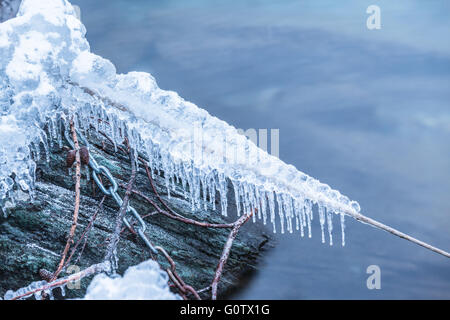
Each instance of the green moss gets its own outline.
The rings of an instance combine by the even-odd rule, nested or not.
[[[17,210],[13,213],[12,218],[17,226],[19,226],[23,230],[29,230],[31,231],[40,229],[42,226],[43,221],[42,220],[38,214],[32,212],[28,212],[24,210]]]
[[[51,270],[55,269],[57,265],[57,259],[51,259],[50,257],[42,255],[30,255],[24,254],[17,257],[16,260],[16,264],[19,270],[36,275],[38,274],[40,269],[44,269]]]
[[[11,248],[10,241],[6,236],[1,235],[0,238],[0,251],[6,250],[5,251],[10,249]]]

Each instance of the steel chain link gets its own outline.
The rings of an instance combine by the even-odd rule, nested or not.
[[[118,188],[118,184],[110,172],[105,166],[99,165],[95,159],[90,155],[88,164],[92,171],[92,176],[96,184],[104,194],[113,198],[119,207],[123,205],[123,200],[117,192]],[[129,214],[140,224],[137,228],[137,233],[141,239],[153,254],[157,255],[158,252],[147,237],[145,233],[147,227],[144,221],[137,211],[132,206],[128,205],[127,213],[123,219],[123,222],[127,228],[133,231],[133,229],[127,217]],[[81,132],[77,129],[75,129],[80,140],[89,151],[89,143]],[[107,189],[98,176],[99,174],[103,174],[111,184]],[[75,149],[74,142],[69,138],[68,131],[64,129],[64,136],[73,149]]]
[[[156,257],[160,252],[165,257],[170,266],[166,271],[170,279],[180,291],[184,298],[186,293],[189,292],[197,299],[202,300],[194,288],[186,284],[177,273],[175,263],[173,260],[163,248],[158,246],[154,247],[148,238],[145,233],[147,227],[144,221],[137,211],[132,206],[128,205],[127,213],[123,219],[124,223],[129,230],[133,232],[134,230],[126,216],[130,214],[136,219],[139,224],[137,229],[137,233],[141,239]],[[96,184],[104,194],[113,198],[119,207],[123,205],[123,200],[117,192],[118,188],[118,185],[115,179],[106,167],[98,164],[94,158],[90,156],[88,165],[92,170],[92,175]],[[81,132],[76,128],[76,132],[80,140],[85,146],[89,153],[89,143]],[[111,184],[107,189],[99,178],[98,174],[103,174]],[[69,138],[68,131],[64,130],[64,137],[74,150],[75,148],[74,142]]]

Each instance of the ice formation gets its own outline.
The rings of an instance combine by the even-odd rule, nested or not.
[[[93,278],[86,291],[84,300],[180,300],[180,296],[171,292],[168,283],[169,278],[166,272],[162,270],[157,262],[150,259],[141,263],[138,265],[129,267],[125,272],[123,276],[116,274],[109,276],[105,273],[99,273]],[[66,287],[70,290],[77,288],[75,283],[67,283],[58,279],[61,284],[50,287],[45,280],[33,282],[27,286],[14,291],[9,289],[2,298],[5,300],[10,300],[17,297],[21,300],[27,299],[33,297],[37,300],[40,300],[44,292],[52,301],[54,298],[54,290],[59,289],[63,297],[66,293]],[[40,289],[47,288],[44,290]]]
[[[7,291],[4,296],[4,300],[10,300],[16,297],[21,297],[20,300],[23,300],[31,297],[34,296],[36,300],[40,300],[42,295],[42,291],[37,291],[33,293],[30,293],[46,285],[48,283],[47,282],[43,280],[41,281],[37,281],[33,282],[26,287],[20,288],[20,289],[16,291],[10,290]],[[53,300],[53,295],[51,290],[48,290],[44,293],[48,294],[50,299]]]
[[[83,25],[76,17],[71,4],[65,0],[51,0],[43,1],[23,0],[17,17],[0,24],[0,206],[13,203],[17,190],[31,192],[33,188],[35,165],[33,160],[41,154],[48,154],[48,145],[55,142],[62,144],[61,133],[68,119],[74,116],[77,127],[86,131],[92,127],[104,131],[118,144],[127,135],[133,148],[146,156],[154,172],[163,172],[168,190],[178,183],[183,186],[194,210],[200,210],[209,203],[214,207],[216,194],[221,205],[222,214],[227,215],[229,185],[234,192],[238,215],[256,209],[254,217],[272,223],[274,232],[279,228],[281,232],[299,230],[300,234],[311,236],[311,223],[313,212],[317,210],[324,242],[327,234],[332,244],[333,215],[339,215],[343,233],[345,215],[358,216],[359,204],[335,190],[260,149],[230,125],[210,115],[206,111],[183,99],[174,92],[161,90],[149,73],[133,72],[118,75],[112,62],[90,52]]]
[[[85,300],[149,300],[179,300],[181,297],[171,292],[168,285],[168,276],[159,266],[154,260],[148,260],[136,266],[129,267],[125,272],[123,277],[117,275],[110,277],[103,273],[96,275],[91,282],[86,291]]]

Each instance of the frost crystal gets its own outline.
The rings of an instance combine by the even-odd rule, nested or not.
[[[218,195],[223,216],[227,214],[229,188],[234,191],[238,214],[258,210],[254,217],[273,224],[273,230],[293,232],[293,228],[310,237],[314,206],[318,208],[323,242],[327,229],[331,244],[333,214],[340,214],[343,232],[343,215],[357,215],[360,209],[358,204],[335,190],[260,149],[228,124],[210,115],[204,110],[178,96],[175,92],[161,90],[149,73],[132,72],[119,75],[111,62],[90,52],[85,35],[86,31],[69,2],[65,0],[51,0],[43,1],[23,0],[17,17],[0,24],[0,206],[14,197],[15,190],[32,191],[35,167],[33,160],[42,155],[48,157],[49,144],[62,143],[61,132],[68,119],[74,116],[77,127],[83,130],[102,130],[118,144],[127,136],[132,147],[146,156],[153,172],[164,172],[168,193],[178,183],[183,186],[194,210],[201,210],[209,204],[214,207]]]

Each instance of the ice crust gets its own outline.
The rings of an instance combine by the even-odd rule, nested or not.
[[[181,300],[180,296],[171,292],[168,283],[168,277],[167,273],[163,271],[155,261],[151,260],[147,260],[136,266],[129,267],[125,272],[123,276],[117,275],[111,277],[103,273],[96,275],[88,286],[84,299],[87,300]]]
[[[301,235],[311,236],[311,222],[314,210],[318,212],[323,242],[327,233],[332,244],[333,215],[339,214],[344,245],[344,216],[358,214],[360,210],[358,203],[259,148],[230,125],[180,97],[177,93],[160,89],[151,74],[140,72],[117,74],[114,65],[109,61],[92,53],[85,37],[85,27],[77,18],[72,6],[67,0],[51,0],[43,1],[23,0],[17,17],[0,24],[0,205],[3,209],[14,204],[15,193],[20,189],[32,195],[36,157],[48,157],[48,146],[54,143],[63,144],[61,132],[67,127],[67,120],[74,116],[76,126],[86,133],[93,128],[105,132],[118,144],[127,136],[132,147],[146,156],[153,173],[163,173],[169,193],[176,183],[181,183],[192,205],[192,210],[200,210],[209,205],[214,207],[217,196],[224,216],[228,214],[228,190],[233,190],[238,213],[254,211],[254,218],[272,222],[274,232],[299,230]]]

